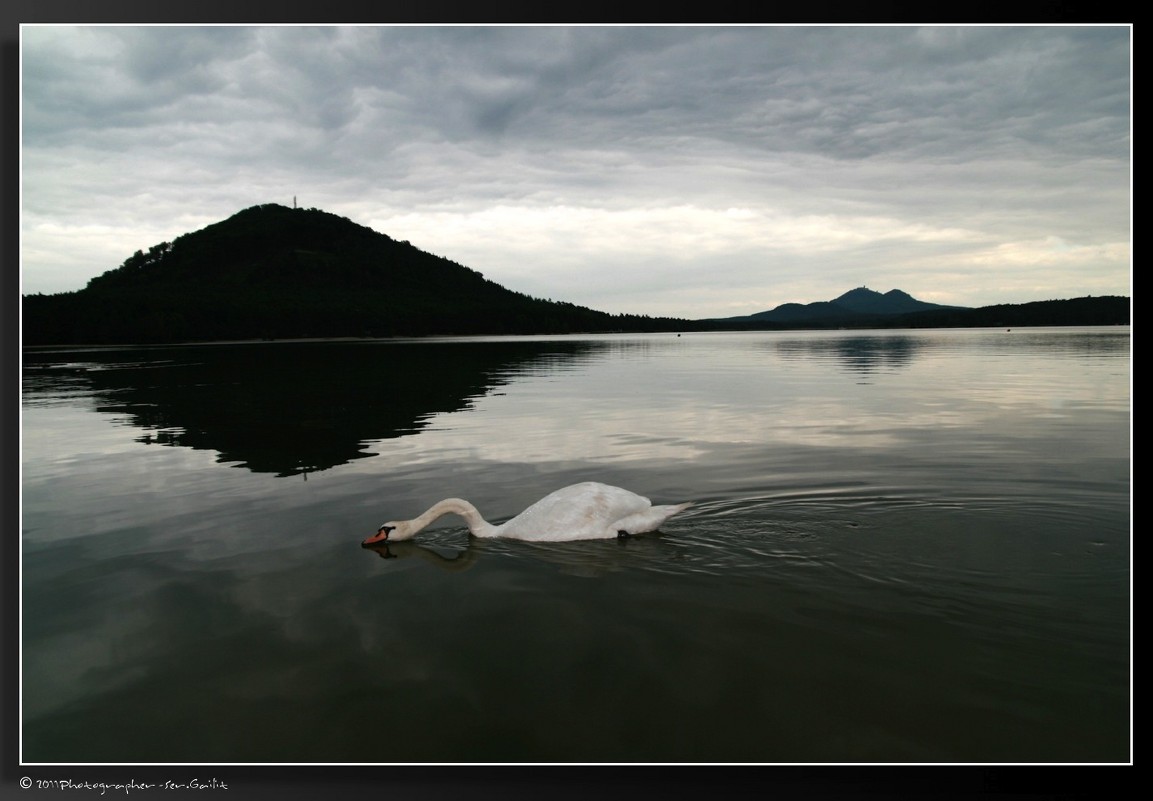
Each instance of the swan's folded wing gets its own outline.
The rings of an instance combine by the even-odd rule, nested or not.
[[[650,510],[652,505],[648,499],[623,489],[593,482],[586,482],[561,489],[543,498],[506,524],[504,532],[507,536],[536,540],[567,540],[612,537],[620,530],[629,530],[617,525],[619,521]]]

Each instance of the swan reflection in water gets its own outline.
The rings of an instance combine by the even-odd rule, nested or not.
[[[411,541],[362,544],[364,550],[372,551],[385,560],[415,559],[423,561],[447,572],[462,572],[471,569],[485,556],[498,556],[533,559],[554,565],[565,574],[581,577],[595,577],[630,568],[660,569],[662,565],[670,569],[685,556],[686,547],[658,532],[612,540],[597,540],[542,544],[524,541],[483,539],[467,535],[467,545],[463,550],[440,542],[422,544]]]
[[[383,542],[374,544],[362,544],[363,549],[373,551],[382,559],[395,559],[418,558],[451,572],[462,572],[474,566],[478,557],[477,552],[471,547],[461,551],[454,551],[452,556],[447,556],[439,549],[410,542],[392,543]]]

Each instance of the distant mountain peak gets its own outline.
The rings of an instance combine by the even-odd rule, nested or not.
[[[864,285],[863,285],[846,292],[834,300],[833,303],[846,298],[861,297],[868,297],[881,296],[881,293],[871,289]]]
[[[833,300],[805,304],[791,303],[783,304],[771,310],[758,313],[742,318],[732,318],[759,321],[796,323],[804,321],[841,321],[850,322],[865,317],[885,317],[922,311],[951,308],[963,308],[930,303],[918,300],[903,290],[893,289],[882,294],[863,285],[846,292]]]

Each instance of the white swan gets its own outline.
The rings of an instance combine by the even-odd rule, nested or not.
[[[473,535],[479,537],[501,537],[542,542],[613,538],[626,534],[637,534],[655,531],[666,519],[688,507],[691,503],[653,506],[649,499],[621,488],[594,482],[584,482],[560,489],[544,497],[507,522],[496,526],[487,522],[470,502],[455,498],[441,500],[415,519],[386,522],[376,533],[363,541],[363,545],[408,540],[441,516],[452,513],[463,517]]]

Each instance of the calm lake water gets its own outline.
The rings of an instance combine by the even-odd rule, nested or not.
[[[809,332],[249,344],[24,352],[21,759],[32,763],[949,762],[1127,762],[1131,755],[1131,361],[1129,328]],[[359,544],[385,520],[412,517],[446,495],[467,498],[498,523],[554,489],[583,479],[618,484],[664,503],[696,501],[654,537],[546,545],[470,538],[460,518],[443,518],[414,541],[371,550]]]

